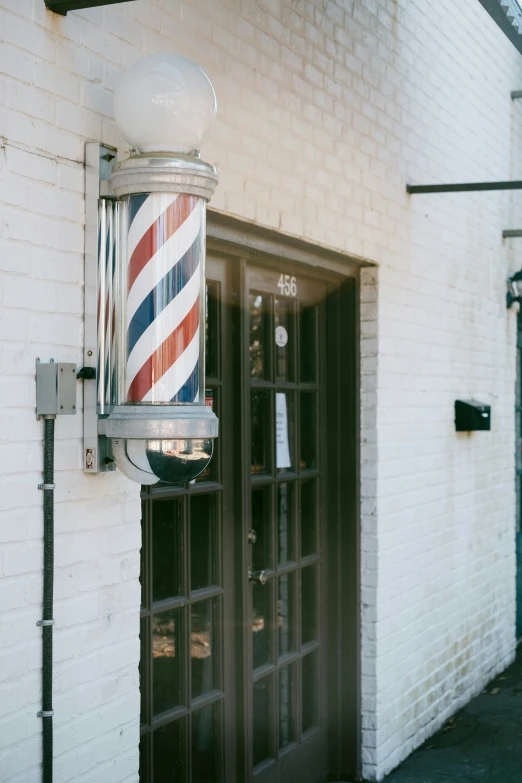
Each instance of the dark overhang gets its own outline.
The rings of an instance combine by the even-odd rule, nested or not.
[[[522,5],[516,0],[478,0],[487,11],[504,33],[511,41],[520,53],[522,53]]]
[[[132,0],[45,0],[46,6],[49,10],[62,15],[66,15],[68,11],[78,10],[92,7],[109,5],[123,2],[134,1]]]

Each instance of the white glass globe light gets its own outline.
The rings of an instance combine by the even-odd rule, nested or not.
[[[171,54],[160,54],[147,57],[134,64],[121,78],[114,95],[114,119],[130,145],[142,153],[161,152],[189,153],[199,149],[210,131],[214,121],[217,108],[215,92],[207,75],[193,62],[183,57]]]

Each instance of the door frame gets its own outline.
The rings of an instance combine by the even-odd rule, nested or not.
[[[281,268],[282,263],[313,275],[314,269],[323,279],[338,283],[336,290],[329,296],[326,311],[328,341],[331,348],[327,369],[327,436],[338,435],[338,444],[346,444],[346,448],[339,448],[334,465],[327,466],[328,480],[328,496],[335,499],[335,508],[328,508],[329,522],[326,533],[328,572],[328,627],[327,646],[329,679],[327,699],[329,707],[328,719],[329,751],[332,778],[359,779],[361,774],[360,546],[360,333],[359,328],[360,268],[369,264],[343,254],[209,210],[207,217],[207,248],[212,251],[265,266]],[[247,580],[248,543],[242,533],[242,525],[236,525],[235,570],[238,617],[244,617],[249,594]],[[237,627],[236,667],[240,681],[246,682],[250,661],[246,659],[246,647],[243,643],[243,628]],[[242,752],[247,743],[238,738],[237,752],[238,774],[249,775],[248,751]],[[240,389],[244,371],[240,352],[234,359],[234,387]],[[240,734],[245,723],[246,699],[238,700],[237,728]],[[243,291],[244,261],[234,271],[234,291]],[[237,477],[242,474],[240,461],[244,456],[239,439],[234,449],[235,457],[234,472]],[[231,301],[233,312],[232,330],[242,334],[238,302]],[[238,507],[244,513],[241,503],[242,488],[239,480],[236,487]],[[241,415],[244,426],[246,413],[243,408]],[[354,357],[352,361],[346,361],[346,356]]]
[[[515,427],[515,482],[516,512],[515,517],[516,585],[516,610],[515,631],[517,640],[522,643],[522,312],[518,312],[517,316],[516,339],[516,350]]]

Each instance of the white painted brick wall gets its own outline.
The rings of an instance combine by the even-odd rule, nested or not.
[[[0,0],[0,347],[0,543],[0,782],[31,783],[39,780],[40,742],[39,700],[41,572],[41,499],[36,489],[41,469],[41,425],[34,420],[34,356],[80,362],[82,354],[83,152],[86,139],[124,146],[112,122],[111,95],[120,73],[144,54],[170,50],[195,59],[212,77],[219,99],[219,118],[202,156],[218,164],[221,180],[213,208],[373,261],[379,267],[363,271],[361,316],[362,428],[362,685],[363,771],[368,779],[379,779],[512,659],[514,649],[514,535],[513,438],[515,318],[504,309],[505,276],[518,265],[513,243],[501,243],[501,231],[521,221],[520,196],[505,193],[407,197],[405,182],[506,179],[520,175],[522,107],[510,103],[509,92],[522,86],[520,57],[475,0],[328,0],[144,0],[57,16],[45,11],[43,0]],[[56,778],[59,783],[136,783],[138,716],[139,491],[121,476],[87,477],[80,472],[81,418],[57,421],[56,618]],[[474,395],[493,404],[493,432],[457,437],[452,424],[454,398]]]

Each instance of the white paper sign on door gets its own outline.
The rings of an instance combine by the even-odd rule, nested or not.
[[[288,423],[286,393],[276,393],[276,468],[291,468],[291,462],[289,444]]]

